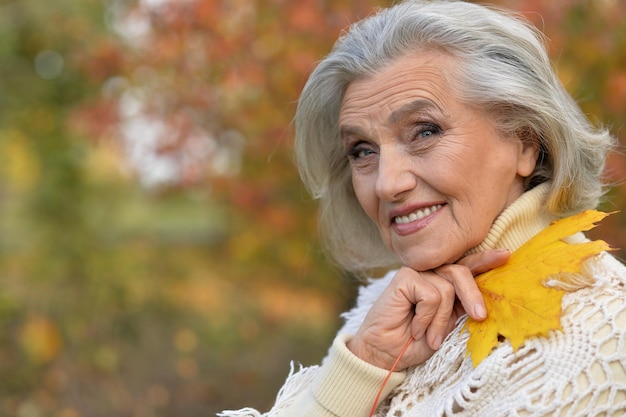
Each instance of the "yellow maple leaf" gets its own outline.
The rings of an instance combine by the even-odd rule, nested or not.
[[[512,254],[507,264],[482,274],[476,278],[477,285],[483,295],[489,316],[481,322],[468,318],[464,328],[469,330],[470,336],[467,347],[475,368],[484,359],[499,342],[498,338],[503,337],[509,340],[515,352],[527,338],[534,336],[547,336],[549,330],[560,330],[561,302],[565,291],[547,287],[543,285],[549,276],[561,273],[578,273],[584,260],[610,248],[606,242],[600,240],[575,244],[567,244],[562,239],[581,231],[587,231],[609,214],[593,210],[588,210],[573,216],[558,220],[536,235]]]

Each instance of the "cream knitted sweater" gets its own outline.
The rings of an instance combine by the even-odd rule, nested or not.
[[[375,416],[416,417],[583,416],[626,416],[626,267],[609,254],[603,253],[587,263],[586,276],[579,282],[552,282],[557,286],[569,290],[562,300],[562,331],[554,331],[546,338],[531,338],[515,353],[508,341],[503,341],[475,370],[466,352],[467,332],[460,332],[466,317],[460,319],[454,331],[448,336],[439,350],[423,364],[392,375]],[[370,307],[390,281],[394,273],[390,273],[360,289],[356,307],[343,315],[346,321],[321,365],[292,370],[272,409],[266,415],[250,408],[219,414],[224,417],[367,417],[378,391],[387,372],[361,361],[346,348],[346,342],[357,330]],[[547,187],[539,186],[524,195],[503,212],[482,244],[470,252],[499,248],[516,249],[554,220],[542,208]]]

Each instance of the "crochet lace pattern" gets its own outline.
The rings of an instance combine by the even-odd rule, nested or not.
[[[386,404],[378,410],[377,416],[409,417],[414,416],[450,416],[459,417],[494,416],[626,416],[626,290],[625,285],[626,269],[610,255],[605,254],[591,268],[597,280],[594,286],[566,294],[563,300],[562,331],[554,331],[546,338],[541,337],[529,339],[516,353],[506,340],[493,351],[489,357],[475,369],[465,351],[468,333],[458,333],[462,325],[449,335],[447,343],[423,366],[412,369],[405,381],[391,393]]]
[[[467,332],[461,332],[465,318],[461,319],[452,333],[448,335],[441,348],[424,364],[410,369],[405,380],[391,392],[375,413],[377,417],[502,417],[521,416],[536,417],[559,416],[565,417],[614,416],[626,416],[626,267],[606,252],[590,263],[588,273],[595,278],[595,284],[567,293],[563,299],[562,331],[554,331],[547,337],[530,338],[514,353],[509,341],[503,341],[475,370],[466,352]],[[315,366],[295,370],[293,364],[290,375],[279,393],[274,408],[265,414],[249,408],[220,414],[225,417],[279,417],[311,383],[319,367]],[[356,331],[370,307],[391,278],[390,274],[361,289],[356,307],[343,315],[346,321],[340,333],[352,333]]]

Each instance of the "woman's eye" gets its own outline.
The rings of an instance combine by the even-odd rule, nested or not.
[[[441,133],[441,128],[436,125],[432,124],[424,124],[426,125],[421,125],[417,130],[416,134],[416,138],[426,139],[437,135]]]
[[[363,144],[358,144],[352,148],[348,153],[348,155],[351,159],[356,160],[356,159],[365,158],[375,153],[373,149],[370,147]]]

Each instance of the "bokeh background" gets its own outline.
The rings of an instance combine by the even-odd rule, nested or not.
[[[352,304],[357,282],[331,265],[319,245],[316,229],[316,206],[301,185],[292,158],[292,119],[298,94],[316,61],[326,54],[343,27],[391,1],[359,0],[0,0],[0,416],[35,417],[140,417],[209,416],[222,409],[252,406],[268,410],[294,359],[305,365],[317,363],[324,355],[340,322],[336,316]],[[595,123],[608,125],[623,143],[626,138],[626,0],[503,0],[491,2],[522,12],[548,35],[550,52],[563,82]],[[607,175],[615,184],[604,210],[620,210],[626,197],[624,156],[615,153],[608,162]],[[595,233],[617,247],[626,247],[626,213],[612,215]]]

